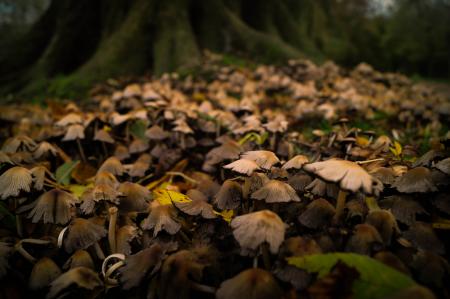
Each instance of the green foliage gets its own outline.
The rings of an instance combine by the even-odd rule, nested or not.
[[[148,124],[149,123],[143,120],[136,120],[130,127],[130,132],[134,137],[139,139],[146,140],[145,132],[147,128]]]
[[[71,184],[70,183],[71,176],[72,172],[79,163],[79,161],[68,161],[62,165],[57,169],[55,174],[56,180],[58,184],[67,185]]]
[[[288,263],[311,273],[317,273],[319,278],[324,276],[329,273],[339,260],[348,266],[356,269],[360,275],[353,285],[353,298],[358,299],[381,299],[393,294],[401,290],[415,285],[414,280],[404,274],[369,257],[351,253],[332,253],[328,254],[318,254],[301,257],[288,258]]]

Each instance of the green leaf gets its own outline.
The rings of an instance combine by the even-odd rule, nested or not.
[[[130,127],[130,132],[134,137],[139,139],[146,140],[145,132],[147,128],[148,123],[142,120],[136,120]]]
[[[79,161],[68,161],[62,165],[57,169],[55,174],[56,180],[58,184],[66,185],[70,184],[71,174],[74,169],[79,163]]]
[[[354,299],[379,299],[395,293],[405,288],[415,285],[415,281],[406,275],[369,257],[351,253],[332,253],[328,254],[318,254],[301,257],[288,258],[288,263],[306,271],[312,273],[318,273],[319,278],[324,276],[329,273],[334,266],[339,260],[349,266],[354,268],[360,273],[360,277],[354,282],[353,287]]]

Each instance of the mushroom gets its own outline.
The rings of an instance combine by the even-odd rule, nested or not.
[[[43,223],[66,224],[72,217],[71,213],[71,209],[74,205],[76,201],[75,197],[71,194],[65,191],[58,189],[53,189],[49,191],[42,194],[36,201],[32,203],[33,207],[29,214],[28,213],[28,218],[31,218],[33,223],[36,223],[42,220]]]
[[[113,156],[105,160],[100,167],[97,172],[97,173],[104,172],[108,172],[113,175],[118,176],[122,176],[125,170],[122,164],[118,158]]]
[[[152,160],[151,156],[145,153],[140,155],[138,159],[134,162],[130,170],[129,171],[129,175],[132,177],[143,177],[148,169],[150,168]]]
[[[33,153],[33,157],[36,159],[42,159],[47,158],[50,156],[56,156],[58,151],[57,150],[53,145],[47,142],[43,141],[44,142],[39,143]]]
[[[50,285],[50,290],[45,298],[50,299],[58,297],[64,297],[63,291],[74,285],[78,288],[92,291],[93,289],[103,286],[102,282],[96,273],[92,270],[88,268],[82,267],[76,267],[64,273],[53,281]]]
[[[201,192],[194,189],[190,189],[186,195],[192,200],[187,202],[174,202],[175,206],[182,211],[187,214],[192,216],[199,215],[206,219],[212,219],[217,217],[212,207],[208,202],[207,197]]]
[[[442,172],[448,175],[450,175],[450,158],[445,158],[447,159],[444,159],[435,164],[435,166],[433,166]]]
[[[136,226],[132,225],[124,225],[117,230],[116,235],[116,252],[126,255],[132,254],[131,253],[132,248],[130,243],[134,240],[137,239],[140,234],[139,230]]]
[[[306,209],[298,218],[299,222],[303,225],[307,227],[312,229],[316,229],[321,228],[327,225],[335,213],[335,209],[326,199],[320,198],[309,203]]]
[[[125,182],[120,184],[118,191],[121,195],[119,206],[119,213],[136,212],[141,212],[146,210],[148,206],[148,202],[152,199],[152,195],[150,191],[145,187],[135,183]]]
[[[232,170],[239,173],[244,174],[248,176],[252,175],[253,172],[260,169],[259,165],[255,162],[251,160],[244,159],[240,159],[235,161],[231,163],[224,166],[223,167],[223,168]]]
[[[139,286],[144,278],[150,273],[154,273],[159,270],[162,261],[165,256],[165,250],[160,244],[156,243],[147,248],[140,251],[133,255],[126,257],[125,261],[125,265],[119,269],[120,277],[119,279],[121,283],[124,290],[128,290],[134,287]]]
[[[275,164],[279,162],[280,162],[278,158],[274,153],[270,151],[259,150],[257,151],[248,151],[244,153],[241,155],[241,159],[249,160],[255,162],[259,167],[263,169],[268,170]]]
[[[240,245],[242,249],[247,250],[245,249],[255,250],[262,245],[263,257],[267,268],[269,261],[269,255],[266,247],[264,243],[268,244],[270,250],[273,254],[277,253],[280,246],[283,241],[286,227],[285,224],[278,215],[268,210],[264,210],[255,212],[235,217],[231,222],[231,226],[233,229],[233,235]]]
[[[31,290],[37,290],[42,289],[50,285],[50,283],[62,274],[61,270],[58,266],[51,258],[44,257],[39,260],[34,265],[29,278],[29,286]]]
[[[20,191],[30,192],[32,181],[32,175],[31,171],[23,167],[16,166],[9,169],[3,173],[0,177],[0,191],[1,199],[6,199],[10,197],[15,197],[19,195]]]
[[[172,205],[162,205],[156,200],[150,203],[150,213],[148,217],[144,221],[141,226],[143,229],[148,230],[153,229],[153,236],[155,236],[162,230],[164,230],[170,234],[173,235],[177,233],[182,226],[177,222],[174,219],[176,211],[174,209]]]
[[[62,231],[63,236],[62,243],[66,252],[70,253],[78,249],[85,249],[92,245],[95,245],[101,239],[107,235],[107,231],[102,227],[87,219],[79,218],[74,218],[69,225],[65,231]]]
[[[287,202],[299,202],[300,199],[293,188],[289,185],[281,181],[277,180],[271,180],[266,183],[258,190],[256,192],[252,193],[251,197],[258,200],[264,200],[268,203]]]
[[[312,173],[324,180],[329,182],[338,183],[340,188],[336,205],[336,212],[334,220],[339,221],[344,211],[346,198],[348,191],[355,192],[361,191],[368,195],[373,195],[377,196],[381,191],[383,187],[381,182],[376,179],[369,174],[360,166],[356,163],[349,161],[337,159],[332,159],[324,161],[303,165],[304,170]]]
[[[71,269],[78,267],[83,267],[95,270],[94,266],[94,262],[90,254],[85,250],[78,249],[73,253],[65,263],[63,267],[64,270]]]
[[[348,241],[346,245],[346,251],[354,252],[360,254],[366,255],[370,255],[374,251],[378,251],[382,248],[383,240],[375,227],[369,224],[359,224],[354,227],[353,234]]]
[[[309,162],[309,158],[303,155],[297,155],[295,156],[285,163],[283,164],[282,169],[289,170],[293,169],[300,170],[303,166],[304,165]]]
[[[242,187],[236,182],[231,180],[227,180],[221,185],[219,192],[215,196],[214,200],[214,204],[221,210],[228,209],[236,209],[241,204],[242,198]]]
[[[157,125],[154,125],[145,131],[145,136],[151,140],[161,141],[169,137],[170,135],[168,132],[164,131],[161,127]]]
[[[431,177],[431,172],[428,168],[422,167],[417,167],[412,169],[411,169],[401,176],[397,178],[392,186],[400,192],[405,193],[418,193],[433,192],[438,191]]]
[[[423,222],[416,221],[413,225],[410,226],[408,230],[403,233],[403,237],[409,241],[417,248],[423,250],[427,250],[434,253],[439,254],[445,254],[445,249],[444,244],[439,239],[433,229],[431,225]]]
[[[379,209],[370,211],[366,218],[366,224],[370,224],[376,228],[380,234],[382,238],[385,245],[388,246],[391,244],[392,237],[399,233],[401,229],[399,229],[395,218],[393,214],[387,210]]]
[[[216,299],[232,299],[237,298],[260,299],[270,299],[281,298],[283,297],[283,293],[280,287],[270,272],[256,268],[248,269],[229,279],[222,282],[216,294]]]
[[[85,162],[87,161],[84,152],[83,148],[81,144],[81,140],[85,138],[84,131],[85,128],[80,124],[73,124],[68,127],[65,135],[62,140],[63,141],[71,141],[75,140],[77,144],[80,155],[82,160]]]

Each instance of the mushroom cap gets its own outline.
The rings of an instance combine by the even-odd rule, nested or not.
[[[121,183],[118,189],[122,196],[120,199],[119,210],[121,212],[129,212],[136,211],[138,212],[146,210],[148,206],[148,201],[152,200],[152,194],[148,189],[141,185],[135,183],[129,182]]]
[[[130,242],[131,242],[136,238],[139,236],[139,230],[136,226],[132,225],[124,225],[119,228],[116,232],[116,251],[117,253],[121,253],[125,255],[129,255],[131,252],[131,247]]]
[[[223,167],[223,168],[232,170],[239,173],[244,174],[248,176],[252,175],[253,172],[260,169],[257,163],[253,161],[245,159],[240,159],[224,166]]]
[[[308,157],[307,157],[303,155],[297,155],[285,163],[282,167],[282,169],[288,170],[291,169],[300,169],[302,168],[304,164],[308,163],[309,161]]]
[[[242,188],[240,184],[234,181],[230,180],[226,180],[220,188],[219,192],[215,195],[214,199],[214,203],[218,208],[222,210],[227,209],[233,209],[237,208],[240,204],[242,199]]]
[[[306,209],[298,218],[299,222],[303,225],[309,228],[314,229],[322,228],[323,226],[327,225],[335,213],[335,209],[326,199],[320,198],[309,203]]]
[[[324,181],[319,178],[315,178],[310,184],[305,187],[305,190],[307,190],[313,194],[321,197],[326,196],[332,198],[337,198],[339,191],[339,186],[336,185],[331,183],[328,183]]]
[[[268,210],[264,210],[255,212],[235,217],[231,222],[231,226],[233,229],[233,234],[235,238],[239,243],[241,247],[255,250],[259,246],[264,242],[268,243],[270,247],[270,251],[273,253],[277,253],[280,246],[284,239],[285,229],[285,225],[278,215]]]
[[[341,189],[353,192],[361,191],[367,194],[373,194],[377,195],[381,192],[383,187],[381,182],[376,179],[369,174],[360,166],[357,163],[345,160],[334,159],[303,165],[304,170],[312,173],[324,180],[329,182],[338,183]]]
[[[153,229],[153,236],[155,236],[162,230],[164,230],[170,234],[173,235],[177,233],[182,226],[177,222],[174,219],[176,211],[172,205],[161,205],[156,200],[151,202],[150,207],[151,210],[149,216],[143,221],[142,226],[143,229],[148,230]]]
[[[134,162],[130,170],[129,171],[129,175],[132,177],[143,177],[148,169],[150,168],[152,161],[152,159],[150,155],[146,153],[140,155],[138,159]]]
[[[45,176],[47,172],[47,168],[44,166],[40,165],[30,169],[31,172],[33,177],[34,187],[37,190],[42,190],[44,186]]]
[[[297,192],[303,192],[305,191],[307,186],[312,182],[312,178],[309,175],[305,174],[297,174],[288,178],[288,184],[292,186]]]
[[[258,190],[252,194],[252,198],[260,200],[264,200],[268,203],[283,202],[290,202],[292,201],[299,202],[300,200],[295,190],[288,184],[278,180],[271,180],[265,184]]]
[[[99,277],[97,273],[92,270],[88,268],[82,267],[76,267],[64,273],[56,279],[50,284],[50,290],[45,298],[50,299],[57,297],[58,295],[62,295],[61,292],[73,285],[76,285],[76,287],[85,289],[92,290],[98,287],[102,286],[102,282]]]
[[[161,127],[157,125],[153,125],[153,126],[146,130],[145,135],[147,137],[151,140],[163,140],[169,137],[170,135],[168,132],[164,131]]]
[[[142,250],[133,255],[128,256],[125,260],[125,265],[119,269],[120,277],[120,281],[124,290],[128,290],[134,287],[139,286],[142,281],[149,272],[153,269],[153,271],[158,270],[161,264],[162,260],[164,256],[164,251],[162,247],[157,242],[149,247]]]
[[[70,141],[78,139],[84,139],[85,137],[84,133],[84,129],[83,125],[79,124],[73,124],[68,127],[65,135],[62,140],[63,141]]]
[[[111,136],[106,130],[102,129],[103,130],[98,130],[95,134],[94,138],[93,138],[94,140],[103,142],[111,144],[115,143],[115,141]]]
[[[29,281],[29,285],[30,289],[34,290],[38,290],[46,287],[53,281],[60,276],[62,272],[56,263],[52,259],[44,257],[37,261],[32,270],[30,276]]]
[[[33,151],[33,156],[35,159],[39,159],[48,155],[51,155],[56,156],[57,154],[57,150],[54,146],[47,142],[43,141],[44,142],[39,143],[34,152]]]
[[[66,115],[54,124],[57,126],[64,127],[75,124],[80,124],[82,123],[82,119],[80,115],[76,113],[70,113]]]
[[[269,151],[261,150],[258,150],[254,151],[248,151],[244,153],[241,155],[241,159],[244,159],[254,161],[257,165],[263,169],[269,170],[272,166],[280,161],[276,155],[273,152]]]
[[[74,252],[65,263],[62,268],[66,270],[68,269],[72,269],[78,267],[85,267],[94,270],[94,262],[90,254],[85,250],[83,250],[79,249]]]
[[[379,210],[374,210],[369,213],[366,218],[366,223],[371,225],[375,227],[378,231],[384,242],[387,246],[391,244],[392,237],[400,232],[397,222],[394,216],[390,211],[381,209]]]
[[[217,217],[213,210],[213,207],[209,204],[206,196],[201,192],[194,189],[190,189],[186,195],[192,200],[187,202],[174,202],[175,206],[186,214],[194,216],[199,215],[206,219],[212,219]]]
[[[401,176],[397,178],[392,186],[396,188],[399,192],[406,193],[418,193],[433,192],[438,191],[431,177],[431,172],[428,168],[422,167],[417,167],[412,169],[411,169]]]
[[[42,220],[44,224],[45,223],[62,224],[66,224],[71,218],[71,209],[76,201],[75,197],[71,194],[65,191],[58,189],[53,189],[49,191],[44,193],[37,199],[33,208],[28,215],[28,218],[32,218],[32,222],[36,223]]]
[[[436,162],[435,168],[436,168],[442,172],[448,175],[450,175],[450,158],[445,158],[447,159],[442,160],[437,163]]]
[[[359,254],[370,255],[376,247],[380,248],[383,243],[383,240],[375,227],[369,224],[359,224],[355,226],[353,235],[351,236],[346,245],[346,251],[354,252]]]
[[[241,272],[237,275],[229,279],[222,282],[216,294],[216,299],[233,299],[237,298],[258,299],[282,299],[283,293],[280,287],[271,273],[265,270],[253,268]]]
[[[2,147],[2,151],[5,153],[9,154],[16,153],[20,150],[30,152],[34,150],[35,150],[36,146],[37,146],[34,140],[29,137],[25,135],[19,135],[14,137],[13,137],[6,140]]]
[[[100,172],[105,171],[110,173],[114,175],[121,176],[125,171],[125,170],[122,164],[118,158],[114,156],[112,156],[105,160],[100,167],[97,172]]]
[[[11,196],[18,196],[21,190],[26,192],[30,192],[32,181],[32,175],[31,171],[23,167],[16,166],[9,169],[3,173],[0,177],[0,193],[1,199],[5,199]]]
[[[70,253],[78,249],[85,249],[101,239],[106,236],[107,232],[105,228],[87,219],[79,218],[75,218],[69,225],[64,237],[63,242],[64,247],[66,252]]]
[[[410,226],[408,230],[403,233],[403,236],[413,244],[417,248],[423,250],[427,250],[433,252],[437,254],[445,254],[445,249],[444,245],[437,236],[431,225],[423,222],[416,221],[413,225]]]
[[[146,151],[149,149],[149,145],[148,141],[137,138],[133,140],[129,146],[129,152],[130,154],[141,153]]]

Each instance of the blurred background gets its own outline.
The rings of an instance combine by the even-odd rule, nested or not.
[[[365,61],[381,71],[402,72],[419,80],[450,81],[450,0],[207,0],[41,0],[0,0],[0,94],[46,95],[63,97],[79,95],[94,83],[113,77],[158,74],[175,70],[188,72],[202,61],[203,50],[221,54],[225,63],[238,64],[248,62],[277,64],[293,58],[308,59],[320,64],[329,59],[348,68]]]

